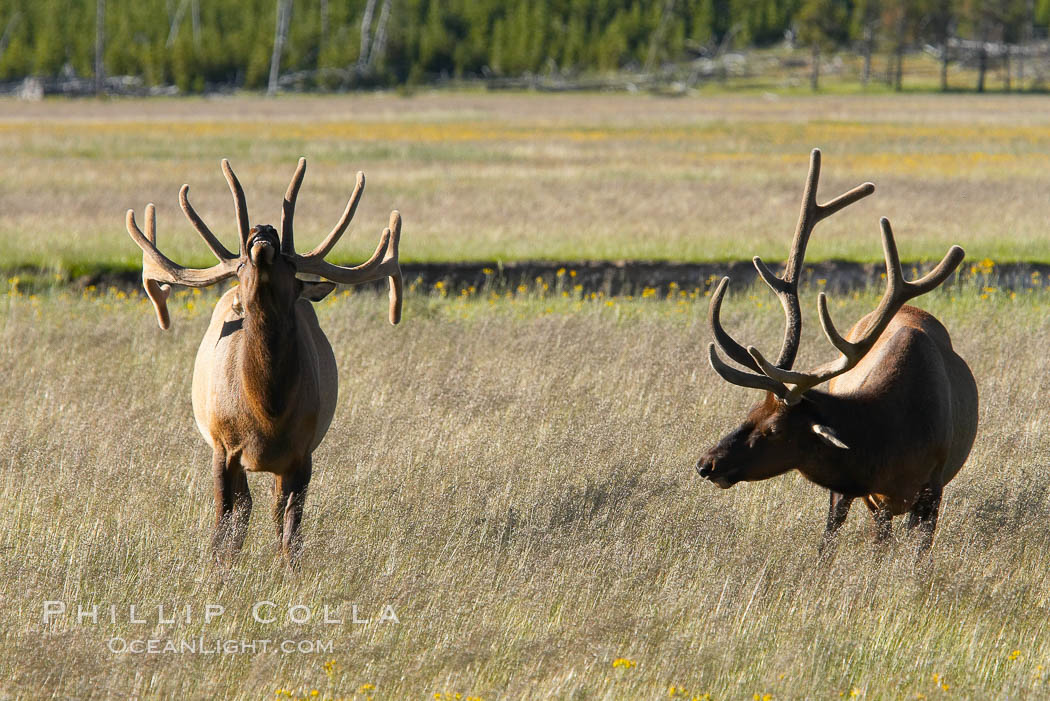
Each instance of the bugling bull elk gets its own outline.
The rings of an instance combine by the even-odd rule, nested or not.
[[[962,249],[954,245],[932,271],[917,281],[905,282],[889,220],[880,220],[886,269],[886,290],[876,310],[863,317],[843,339],[831,319],[824,293],[818,296],[818,313],[825,335],[842,356],[807,373],[792,370],[799,344],[802,325],[797,284],[809,238],[816,223],[875,191],[868,182],[821,206],[816,203],[816,193],[820,170],[820,151],[814,149],[796,233],[783,277],[776,277],[758,256],[753,260],[761,278],[778,296],[787,318],[783,345],[775,363],[770,363],[755,347],[738,344],[722,327],[719,312],[730,278],[723,278],[712,296],[708,318],[715,341],[708,346],[710,365],[728,383],[764,391],[766,396],[749,410],[746,420],[697,461],[698,474],[725,489],[740,481],[759,481],[797,468],[807,479],[832,491],[822,550],[846,518],[853,499],[862,498],[874,517],[876,541],[889,537],[892,517],[909,511],[908,528],[920,527],[920,553],[932,544],[943,487],[958,473],[967,458],[976,434],[978,401],[976,383],[965,361],[954,352],[947,330],[935,317],[904,303],[939,286],[965,257]],[[716,347],[746,370],[731,367],[720,358]],[[816,387],[830,380],[827,391]]]
[[[202,288],[236,276],[239,284],[226,292],[217,303],[195,360],[192,401],[197,426],[213,450],[212,466],[216,514],[212,548],[218,561],[232,556],[243,545],[252,504],[245,472],[269,472],[275,475],[273,515],[280,547],[287,561],[295,567],[301,552],[300,522],[312,468],[311,454],[322,440],[333,418],[337,394],[337,371],[334,354],[310,303],[323,299],[338,284],[357,284],[389,277],[389,320],[393,325],[400,321],[402,278],[397,256],[402,219],[395,210],[372,258],[357,267],[341,267],[323,260],[345,231],[356,210],[365,182],[361,172],[343,215],[321,244],[307,254],[296,253],[293,237],[294,208],[307,163],[300,158],[283,203],[281,238],[271,225],[250,226],[244,191],[226,159],[221,166],[233,195],[239,234],[239,253],[228,252],[190,205],[187,185],[182,186],[179,198],[183,212],[220,262],[207,269],[187,269],[173,262],[156,248],[155,205],[148,204],[145,211],[146,234],[139,229],[132,209],[125,215],[129,235],[143,251],[143,285],[154,306],[161,329],[171,325],[166,303],[171,284]],[[296,278],[297,273],[318,275],[326,281],[312,282]]]

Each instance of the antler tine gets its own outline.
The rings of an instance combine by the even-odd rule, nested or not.
[[[763,372],[746,350],[725,331],[720,322],[720,308],[729,283],[729,277],[723,277],[713,294],[709,309],[709,322],[715,342],[709,344],[708,350],[709,362],[717,374],[731,384],[768,391],[782,398],[787,395],[788,389],[785,385],[764,374],[754,374]],[[734,368],[723,362],[717,353],[716,345],[731,359],[756,372],[750,373]]]
[[[216,265],[206,269],[194,269],[181,267],[163,255],[156,246],[156,230],[155,207],[150,203],[146,208],[146,234],[140,230],[135,220],[134,210],[129,209],[126,214],[126,227],[130,236],[143,252],[143,285],[154,306],[160,328],[167,330],[170,326],[170,316],[167,309],[166,301],[170,293],[170,283],[192,287],[204,287],[221,281],[236,274],[236,258],[222,259]]]
[[[343,234],[355,214],[357,208],[365,186],[365,174],[359,170],[356,175],[356,183],[342,216],[336,225],[320,244],[306,256],[324,258],[331,250]]]
[[[399,264],[399,243],[402,223],[400,213],[396,210],[391,212],[389,227],[382,232],[380,242],[373,256],[363,264],[353,267],[340,266],[329,263],[319,256],[295,254],[297,270],[302,273],[318,275],[331,281],[342,284],[359,284],[388,277],[390,286],[389,296],[390,300],[389,319],[392,324],[398,324],[401,318],[403,279]]]
[[[250,228],[246,200],[243,190],[228,160],[224,158],[221,162],[221,166],[228,183],[234,199],[235,209],[237,217],[241,251],[246,251]]]
[[[293,226],[294,211],[298,193],[304,177],[306,168],[306,157],[300,157],[298,165],[286,192],[282,208],[281,252],[290,255],[295,253],[294,243]]]
[[[713,293],[709,307],[708,321],[714,338],[719,348],[732,360],[756,372],[760,372],[759,368],[743,346],[737,342],[725,331],[720,322],[720,313],[722,301],[727,290],[730,278],[724,276]]]
[[[952,246],[934,269],[917,281],[905,281],[890,221],[884,216],[880,221],[887,279],[886,290],[876,309],[871,315],[865,329],[856,341],[849,341],[838,332],[831,318],[825,294],[821,293],[818,298],[818,312],[822,327],[830,343],[842,354],[839,359],[812,372],[795,372],[771,366],[754,347],[748,349],[763,372],[776,380],[793,386],[785,400],[789,403],[796,403],[806,391],[854,368],[871,349],[899,310],[908,301],[932,290],[944,282],[960,263],[966,253],[957,245]]]
[[[855,366],[859,359],[855,360],[843,355],[836,361],[823,367],[821,371],[808,373],[786,370],[777,367],[768,362],[757,349],[751,347],[749,350],[761,367],[764,374],[791,388],[781,397],[788,406],[798,403],[804,394],[812,388],[845,372]]]
[[[188,198],[189,184],[183,184],[180,190],[179,197],[180,205],[185,215],[216,257],[222,260],[232,259],[237,257],[227,249],[213,234],[189,202]]]
[[[145,236],[155,249],[156,239],[156,210],[155,206],[152,202],[147,204],[145,209],[146,227]],[[134,210],[128,210],[131,216],[130,221],[131,225],[137,230],[137,225],[134,219]]]
[[[828,340],[845,355],[860,358],[869,350],[901,307],[910,300],[934,289],[945,281],[966,255],[961,247],[953,245],[930,273],[915,281],[905,281],[890,221],[883,216],[880,223],[887,279],[886,290],[861,337],[856,342],[848,342],[837,332],[828,311],[826,300],[818,300],[818,311]],[[846,352],[843,347],[848,347],[852,352]]]
[[[400,323],[402,309],[403,278],[399,264],[399,246],[402,222],[400,214],[397,210],[391,212],[389,225],[381,234],[379,245],[370,259],[361,265],[350,267],[336,265],[326,262],[324,258],[341,237],[355,213],[365,186],[365,178],[363,172],[357,172],[356,184],[340,220],[320,245],[305,255],[298,254],[289,246],[289,252],[294,258],[298,272],[318,275],[333,282],[344,284],[358,284],[389,277],[389,319],[392,324]],[[295,198],[305,169],[305,159],[301,159],[299,168],[294,176],[285,199],[285,212],[287,216],[287,241],[291,243],[291,217],[294,211]],[[284,246],[285,239],[282,239],[282,251]]]
[[[785,385],[766,375],[762,375],[745,372],[730,366],[723,362],[717,353],[716,344],[712,342],[708,346],[708,356],[710,365],[718,375],[728,382],[735,385],[768,391],[782,399],[787,396],[789,390]]]
[[[821,167],[821,151],[813,148],[798,222],[783,276],[777,277],[758,256],[752,260],[760,276],[779,298],[786,317],[784,340],[776,364],[779,368],[790,369],[796,357],[801,336],[802,320],[798,296],[798,284],[809,238],[816,224],[851,204],[874,192],[874,185],[867,181],[823,205],[817,204],[816,197]]]
[[[810,236],[816,224],[853,203],[873,193],[875,189],[874,183],[864,182],[821,206],[816,200],[821,168],[822,157],[820,149],[816,148],[811,153],[811,160],[796,230],[783,279],[786,284],[797,286]]]
[[[145,273],[146,266],[145,259],[145,249],[143,249],[144,260],[143,285],[147,295],[153,303],[159,326],[163,330],[167,330],[170,326],[170,316],[167,309],[166,301],[170,294],[170,286],[166,284],[159,284],[156,280],[148,278]],[[146,230],[145,237],[155,251],[156,235],[156,226],[155,207],[152,203],[148,203],[145,210]],[[134,229],[133,240],[136,235],[142,236],[134,219],[134,211],[129,209],[127,213],[126,224],[130,234]]]
[[[389,286],[388,296],[389,300],[389,313],[388,317],[391,324],[395,325],[400,322],[402,311],[403,278],[398,261],[401,226],[401,216],[398,210],[393,210],[390,215],[389,228],[391,232],[389,249],[384,259],[393,261],[394,273],[388,276]]]
[[[816,148],[811,151],[810,166],[803,194],[799,218],[782,280],[788,285],[796,285],[800,275],[809,238],[818,219],[819,206],[816,201],[816,194],[818,189],[822,158],[820,149]]]

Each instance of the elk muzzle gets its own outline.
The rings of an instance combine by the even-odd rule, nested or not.
[[[725,474],[716,474],[718,459],[710,453],[709,453],[700,458],[697,462],[695,466],[699,476],[710,481],[717,486],[723,489],[728,489],[735,483],[727,478]]]
[[[252,262],[257,266],[265,265],[268,266],[272,264],[276,253],[276,248],[271,242],[264,239],[257,238],[252,241],[249,251]]]

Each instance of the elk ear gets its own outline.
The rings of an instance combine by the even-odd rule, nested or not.
[[[827,444],[840,449],[848,450],[849,446],[844,443],[834,432],[829,426],[816,423],[811,424],[811,430]]]
[[[322,300],[329,294],[336,289],[336,284],[331,282],[325,281],[316,282],[312,281],[300,281],[301,287],[300,296],[314,302],[318,302]]]

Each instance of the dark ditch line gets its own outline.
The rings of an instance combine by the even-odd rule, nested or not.
[[[757,276],[751,261],[688,263],[644,261],[587,261],[567,262],[526,261],[522,262],[406,263],[401,266],[406,287],[419,291],[445,290],[450,293],[473,288],[473,292],[514,290],[522,286],[532,289],[546,285],[548,290],[582,293],[602,293],[607,296],[638,295],[648,290],[662,295],[673,289],[686,290],[705,289],[727,275],[740,287],[753,283]],[[1018,262],[997,264],[990,261],[966,260],[948,284],[986,286],[1016,291],[1050,287],[1050,263]],[[18,278],[17,289],[27,292],[58,288],[107,290],[113,287],[127,292],[141,287],[140,271],[100,268],[74,277],[56,279],[54,275],[30,269],[5,270],[5,279]],[[806,265],[801,281],[802,285],[818,286],[831,292],[847,292],[883,285],[884,264],[829,260]],[[933,263],[926,261],[903,263],[906,278],[914,278],[929,270]]]

